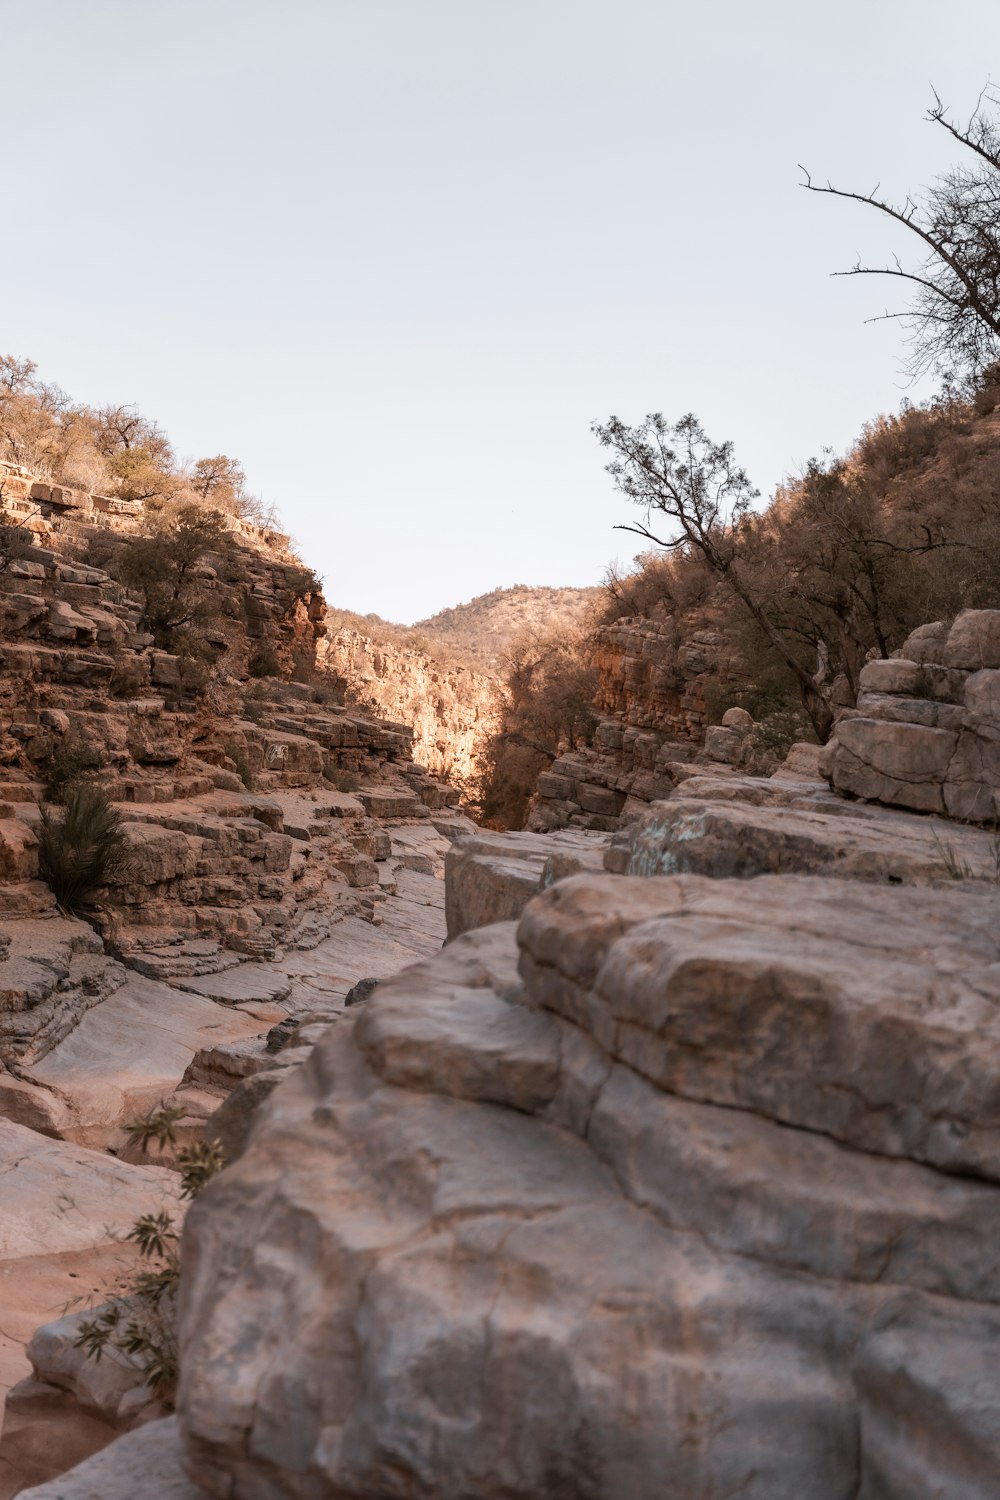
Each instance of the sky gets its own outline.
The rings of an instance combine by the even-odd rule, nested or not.
[[[797,162],[842,186],[904,195],[955,160],[954,142],[924,118],[934,87],[963,119],[1000,58],[998,0],[852,0],[826,6],[795,0],[64,0],[0,0],[4,226],[0,242],[0,350],[36,359],[40,375],[90,404],[127,401],[161,423],[184,459],[224,452],[243,461],[251,488],[275,506],[333,605],[408,623],[500,586],[598,584],[609,562],[629,563],[639,540],[613,528],[635,514],[615,491],[590,423],[694,410],[714,439],[728,438],[764,496],[825,448],[843,452],[870,417],[931,393],[905,385],[899,324],[864,321],[899,304],[895,284],[829,273],[911,247],[872,210],[803,192]]]

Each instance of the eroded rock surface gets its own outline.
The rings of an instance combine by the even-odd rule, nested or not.
[[[861,673],[857,712],[837,723],[825,760],[826,771],[835,789],[866,799],[995,826],[1000,810],[1000,610],[965,610],[949,628],[940,622],[919,628],[903,645],[897,658],[869,662]]]
[[[196,1204],[186,1225],[181,1424],[189,1475],[211,1495],[532,1497],[740,1500],[988,1500],[1000,1465],[1000,1389],[991,1374],[1000,1342],[998,1095],[1000,960],[996,893],[980,885],[926,892],[791,875],[735,883],[682,875],[653,881],[579,874],[534,898],[520,921],[461,936],[439,956],[382,985],[274,1091],[245,1154]]]
[[[34,1378],[27,1348],[38,1327],[62,1316],[68,1307],[98,1303],[132,1260],[123,1238],[140,1215],[177,1206],[177,1177],[163,1168],[130,1165],[105,1154],[46,1138],[34,1131],[0,1117],[0,1397],[9,1397],[0,1445],[0,1495],[6,1500],[24,1484],[60,1472],[115,1435],[106,1413],[86,1408],[65,1394],[62,1381]],[[94,1373],[99,1380],[108,1373],[95,1366]]]

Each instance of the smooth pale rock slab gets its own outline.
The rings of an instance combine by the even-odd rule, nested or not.
[[[478,1500],[804,1500],[903,1499],[916,1459],[890,1465],[909,1440],[927,1475],[911,1493],[991,1500],[1000,1447],[988,1353],[1000,1312],[1000,1189],[905,1157],[935,1131],[919,1113],[967,1110],[985,1131],[999,1073],[992,1055],[995,893],[899,891],[804,878],[733,881],[575,876],[535,898],[520,920],[520,981],[512,922],[469,932],[347,1013],[263,1104],[245,1152],[193,1205],[185,1233],[180,1416],[190,1474],[213,1495],[474,1497]],[[859,1149],[856,1137],[886,1129],[899,1127],[896,1158]],[[853,1094],[846,1119],[827,1119],[836,1089]],[[902,1106],[900,1120],[876,1093],[880,1085]]]
[[[449,941],[469,930],[518,917],[526,904],[544,885],[585,868],[600,869],[606,839],[604,835],[564,829],[554,833],[478,833],[455,843],[446,856],[446,915]]]
[[[36,1066],[33,1074],[43,1083],[58,1090],[72,1110],[73,1122],[63,1133],[85,1143],[100,1146],[113,1138],[121,1125],[140,1116],[175,1089],[196,1053],[207,1045],[255,1036],[261,1031],[260,1019],[142,976],[131,976],[123,987],[84,1016],[73,1032]]]
[[[224,1004],[236,1006],[254,1002],[279,1004],[287,998],[290,990],[290,983],[279,967],[273,964],[243,964],[218,973],[175,980],[177,988],[192,994],[201,995]]]
[[[0,1176],[3,1210],[0,1214],[0,1260],[22,1259],[35,1253],[55,1254],[88,1249],[107,1242],[110,1232],[130,1228],[135,1219],[152,1208],[174,1203],[177,1196],[177,1175],[160,1168],[129,1165],[109,1155],[48,1138],[0,1118]]]
[[[60,1478],[21,1492],[22,1500],[205,1500],[204,1492],[193,1485],[183,1470],[175,1418],[170,1417],[149,1423],[119,1438],[109,1446]]]
[[[130,1259],[124,1237],[142,1214],[177,1210],[177,1174],[158,1167],[129,1165],[109,1155],[45,1137],[0,1118],[0,1397],[32,1372],[25,1348],[40,1325],[60,1316],[73,1302],[100,1302],[114,1286]],[[69,1411],[39,1422],[23,1412],[7,1414],[0,1440],[0,1496],[11,1494],[18,1475],[41,1478],[53,1472],[52,1462],[70,1463],[108,1440],[107,1427]],[[59,1430],[57,1438],[50,1429],[54,1419]]]

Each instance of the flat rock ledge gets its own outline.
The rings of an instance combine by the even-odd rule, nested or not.
[[[122,1437],[62,1477],[21,1492],[20,1500],[204,1500],[203,1493],[192,1484],[183,1471],[175,1419],[165,1418],[148,1424]]]
[[[335,1026],[270,1095],[246,1152],[192,1206],[185,1232],[179,1425],[188,1477],[210,1497],[279,1496],[291,1500],[889,1500],[995,1500],[1000,1462],[1000,928],[996,890],[896,888],[799,875],[722,883],[690,874],[653,880],[581,873],[530,901],[520,922],[478,929],[386,984]],[[90,1491],[41,1489],[32,1500],[91,1500]]]

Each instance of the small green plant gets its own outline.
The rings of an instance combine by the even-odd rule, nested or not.
[[[253,792],[255,784],[255,775],[243,748],[233,743],[228,743],[225,747],[226,754],[233,763],[236,771],[247,790]]]
[[[76,780],[65,794],[65,807],[61,817],[54,816],[49,808],[43,809],[39,841],[40,874],[53,892],[59,905],[67,912],[76,912],[91,906],[96,893],[109,883],[119,882],[127,875],[128,857],[119,814],[103,789],[91,782]]]
[[[70,791],[81,779],[102,767],[103,761],[102,751],[96,746],[87,742],[82,735],[77,733],[68,735],[56,743],[43,764],[46,800],[55,803],[64,803]]]
[[[139,1248],[140,1267],[124,1279],[114,1297],[94,1317],[80,1322],[74,1344],[98,1362],[109,1346],[129,1355],[139,1366],[152,1393],[169,1405],[179,1375],[176,1324],[176,1301],[180,1277],[179,1228],[169,1212],[162,1210],[139,1217],[126,1237]],[[126,1129],[129,1143],[146,1151],[154,1142],[161,1153],[170,1150],[181,1177],[181,1198],[193,1199],[224,1164],[221,1145],[216,1139],[177,1148],[176,1126],[184,1110],[162,1104]]]

